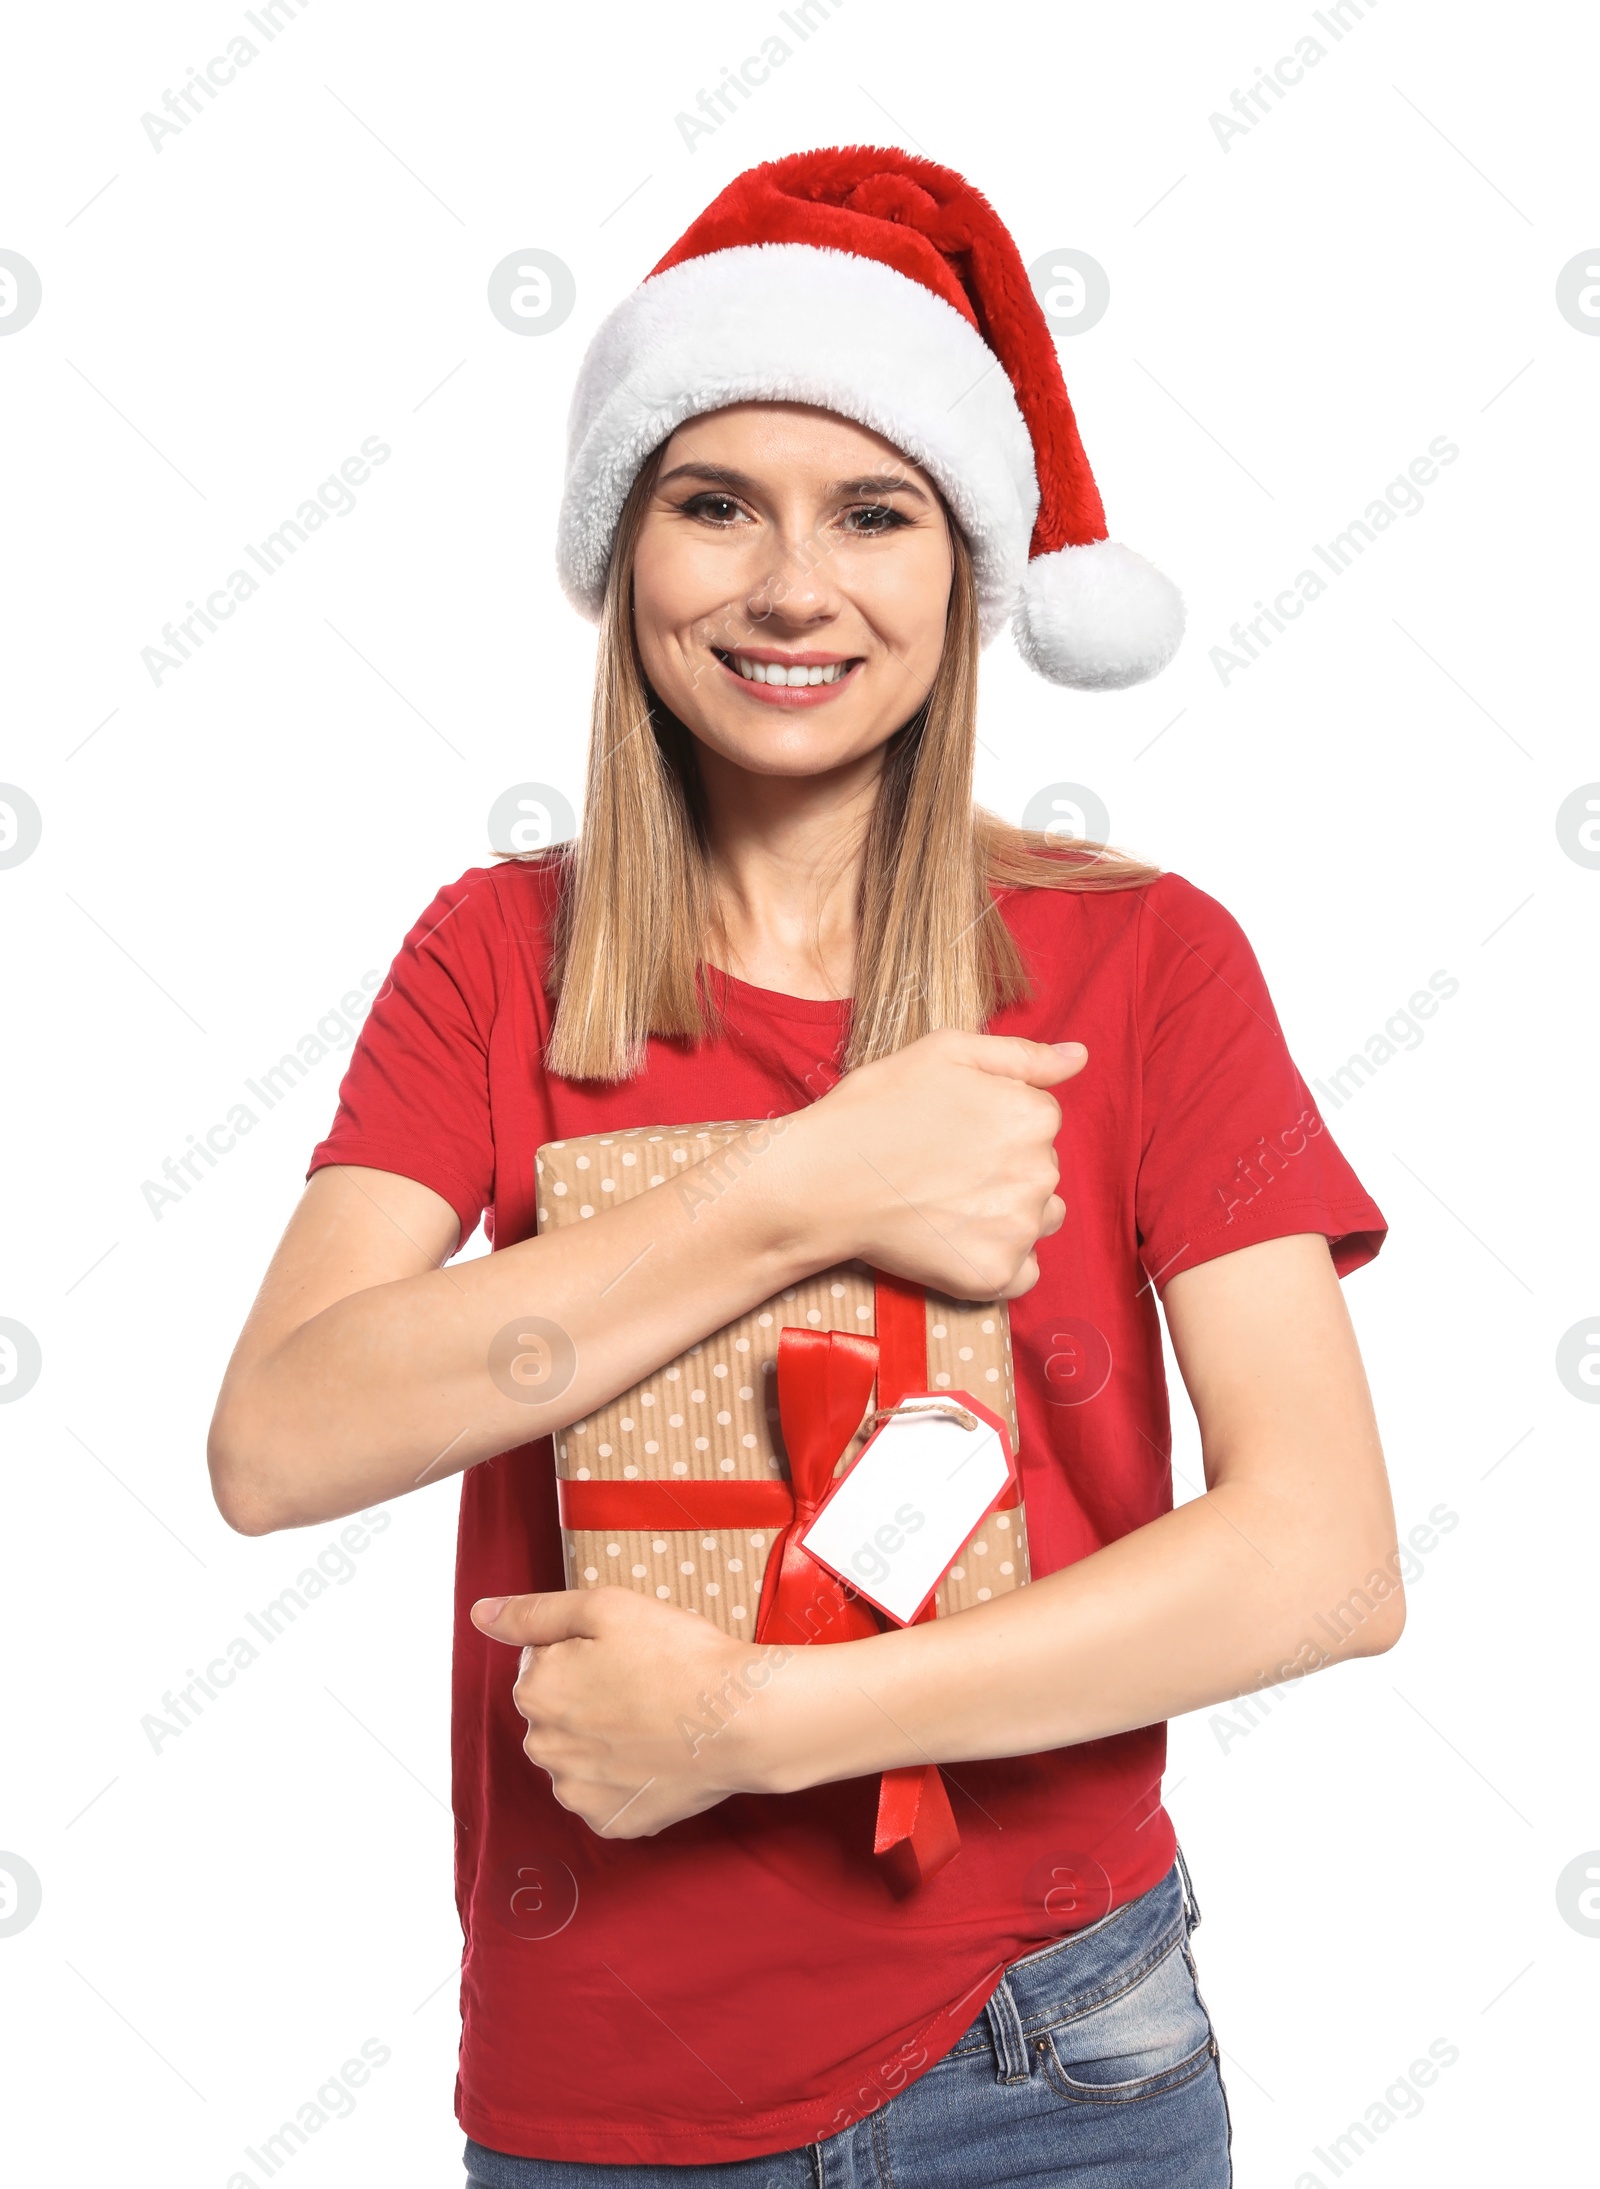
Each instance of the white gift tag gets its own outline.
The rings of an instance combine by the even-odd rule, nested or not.
[[[1004,1492],[1012,1477],[1001,1432],[979,1416],[971,1429],[950,1413],[904,1411],[889,1416],[827,1499],[801,1540],[806,1551],[900,1624],[911,1623],[969,1537]]]

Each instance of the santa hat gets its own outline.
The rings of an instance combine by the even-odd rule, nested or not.
[[[1060,370],[1054,340],[1015,243],[994,209],[958,173],[897,150],[853,146],[800,153],[747,170],[724,190],[597,332],[583,361],[569,419],[567,472],[558,535],[558,568],[566,594],[590,618],[598,617],[615,529],[630,487],[647,456],[687,419],[742,401],[792,401],[828,409],[879,433],[936,481],[972,549],[984,643],[1012,617],[1023,658],[1051,681],[1091,689],[1121,688],[1157,674],[1176,652],[1185,619],[1177,587],[1141,557],[1112,541]]]

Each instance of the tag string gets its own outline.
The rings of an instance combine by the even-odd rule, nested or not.
[[[872,1417],[874,1425],[889,1418],[919,1412],[942,1414],[957,1421],[965,1430],[976,1431],[981,1425],[977,1417],[968,1409],[952,1399],[931,1398],[919,1400],[904,1400],[893,1406],[877,1408]]]

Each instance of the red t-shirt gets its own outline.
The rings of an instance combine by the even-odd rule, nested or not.
[[[956,1765],[948,1775],[961,1853],[919,1893],[896,1900],[871,1853],[875,1777],[779,1796],[739,1796],[649,1838],[604,1841],[554,1801],[549,1780],[524,1757],[511,1652],[479,1635],[466,1614],[480,1596],[564,1587],[549,1439],[472,1467],[461,1482],[454,1662],[453,1751],[458,1903],[465,1933],[458,2119],[477,2142],[515,2155],[604,2163],[710,2163],[791,2148],[827,2137],[904,2088],[955,2043],[1008,1963],[1154,1885],[1172,1863],[1175,1840],[1159,1797],[1166,1739],[1161,1725],[1046,1754]],[[1326,1131],[1286,1047],[1258,965],[1240,928],[1216,901],[1171,875],[1128,893],[1014,892],[1003,903],[1035,989],[992,1021],[992,1031],[1086,1042],[1088,1067],[1063,1089],[1058,1151],[1067,1222],[1039,1247],[1040,1283],[1011,1307],[1023,1481],[1034,1575],[1064,1567],[1170,1509],[1169,1422],[1155,1293],[1179,1270],[1276,1235],[1325,1233],[1341,1274],[1372,1258],[1386,1226]],[[700,1048],[653,1040],[644,1073],[620,1086],[561,1081],[543,1069],[551,870],[513,863],[469,872],[440,893],[407,937],[351,1055],[334,1127],[311,1161],[393,1170],[431,1187],[456,1208],[465,1242],[482,1215],[496,1249],[535,1233],[534,1152],[543,1141],[609,1130],[791,1112],[831,1085],[848,1006],[726,984],[727,1030]]]

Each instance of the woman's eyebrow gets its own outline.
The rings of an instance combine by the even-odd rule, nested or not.
[[[699,460],[691,460],[663,473],[657,481],[658,488],[689,477],[712,481],[733,491],[749,495],[757,490],[759,482],[737,469]],[[923,490],[907,477],[898,473],[881,473],[835,482],[829,488],[829,499],[841,500],[856,496],[903,493],[924,501],[929,500]]]
[[[884,473],[864,476],[835,483],[830,492],[836,498],[863,495],[905,493],[925,502],[928,498],[924,491],[905,475],[898,473]]]
[[[696,477],[712,480],[735,491],[749,493],[755,488],[757,482],[738,470],[707,462],[695,460],[684,463],[661,475],[657,482],[657,486],[664,486],[685,477]]]

